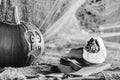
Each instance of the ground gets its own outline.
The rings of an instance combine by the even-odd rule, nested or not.
[[[22,21],[29,22],[29,21],[36,25],[38,27],[39,27],[42,32],[45,38],[47,35],[49,38],[47,36],[47,40],[45,39],[45,56],[39,57],[35,64],[44,62],[47,63],[56,65],[59,64],[59,58],[66,55],[67,52],[72,48],[80,47],[85,45],[82,43],[86,43],[86,38],[88,37],[83,35],[91,35],[92,33],[96,34],[101,32],[104,34],[102,35],[103,37],[105,33],[111,33],[118,32],[118,34],[120,30],[119,19],[120,19],[119,14],[120,10],[119,5],[120,0],[116,0],[114,2],[112,2],[110,2],[114,0],[86,0],[87,1],[91,1],[90,3],[88,2],[82,5],[82,8],[77,9],[77,12],[80,14],[74,13],[75,14],[72,13],[73,9],[69,11],[68,6],[64,5],[69,3],[69,1],[67,0],[59,2],[60,3],[59,6],[55,6],[55,9],[53,9],[46,20],[45,20],[46,17],[53,5],[55,0],[45,1],[47,0],[37,0],[33,1],[29,0],[23,0],[23,2],[18,0],[12,0],[13,4],[13,5],[18,6],[18,9],[21,22]],[[49,69],[49,66],[41,66],[43,67],[37,66],[31,68],[29,65],[29,67],[15,68],[5,68],[5,70],[7,70],[0,74],[0,79],[6,80],[10,79],[11,80],[13,79],[18,80],[27,80],[26,77],[26,75],[29,79],[30,80],[43,80],[44,77],[46,76],[41,74],[36,74],[43,69]],[[103,38],[107,49],[107,53],[108,55],[106,61],[103,63],[109,63],[114,65],[120,67],[120,50],[119,46],[120,40],[119,35],[115,36],[111,36],[110,34],[105,36],[108,36]],[[112,28],[110,30],[108,25],[107,28],[109,29],[106,29],[106,25],[108,24],[112,25]],[[44,19],[45,21],[45,23],[43,23],[43,26],[41,26],[42,22],[44,22]],[[103,29],[103,30],[99,30],[99,28],[101,29],[101,24]],[[104,3],[104,1],[108,4],[106,6]],[[58,29],[62,26],[62,29],[60,30]],[[47,30],[48,30],[48,33],[44,34]],[[56,34],[53,34],[54,31],[56,31]],[[64,13],[68,13],[69,14],[64,15]],[[76,0],[70,0],[73,1],[78,1]],[[62,19],[59,17],[63,16]],[[56,26],[53,25],[55,22]],[[59,21],[64,21],[60,23]],[[62,25],[62,23],[66,24],[64,25]],[[79,5],[78,6],[76,5],[75,7],[78,7]],[[83,1],[85,1],[84,0],[80,0]],[[114,3],[116,1],[118,2]],[[110,9],[113,8],[113,10]],[[115,26],[118,25],[118,27]],[[51,35],[53,36],[49,36],[49,35]],[[71,17],[72,14],[72,19]],[[108,43],[105,42],[107,41]],[[87,3],[87,7],[86,5]],[[102,8],[101,6],[102,4]]]

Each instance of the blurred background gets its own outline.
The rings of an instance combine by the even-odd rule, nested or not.
[[[33,24],[39,28],[42,33],[44,37],[45,43],[45,54],[48,55],[53,62],[55,61],[53,57],[57,56],[60,57],[66,55],[68,50],[69,51],[71,48],[75,48],[80,47],[85,45],[87,40],[91,37],[95,36],[99,36],[103,38],[105,44],[107,49],[108,57],[106,61],[106,63],[111,63],[120,66],[120,37],[120,1],[118,0],[0,0],[1,3],[0,8],[0,21],[4,21],[6,18],[6,20],[11,21],[13,7],[17,7],[18,16],[20,21],[23,22],[29,22]],[[7,12],[7,16],[3,15]],[[38,60],[38,62],[42,59]]]

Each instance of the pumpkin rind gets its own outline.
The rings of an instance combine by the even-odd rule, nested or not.
[[[18,25],[11,25],[6,23],[0,22],[0,66],[5,67],[9,66],[18,67],[25,66],[30,64],[32,60],[30,59],[35,59],[30,57],[32,56],[28,56],[28,55],[30,51],[40,49],[37,51],[41,51],[37,54],[42,54],[42,53],[44,49],[44,41],[41,33],[38,28],[33,25],[29,24],[29,25],[26,23],[22,23]],[[34,36],[35,38],[36,40],[33,42],[32,43],[28,42],[28,40],[31,36],[30,34],[28,37],[28,32],[30,32],[34,34],[35,35],[36,32],[37,34],[38,35],[39,35],[40,40],[41,38],[40,43],[39,41],[38,43],[36,38],[37,36]],[[34,48],[33,46],[34,43]],[[28,59],[29,57],[29,61]]]

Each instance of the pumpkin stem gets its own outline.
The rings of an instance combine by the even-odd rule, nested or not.
[[[2,22],[10,24],[20,24],[19,18],[18,15],[18,11],[16,6],[13,6],[12,2],[10,1],[12,0],[0,0],[0,22]]]
[[[15,20],[16,24],[20,24],[20,22],[18,14],[18,9],[16,5],[15,7],[14,14],[15,12],[14,16],[15,14]]]

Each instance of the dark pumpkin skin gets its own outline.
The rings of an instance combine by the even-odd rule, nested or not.
[[[26,66],[30,64],[31,58],[34,59],[31,57],[28,58],[28,54],[29,50],[28,45],[25,39],[24,32],[25,34],[25,28],[22,24],[16,25],[11,25],[6,23],[0,22],[0,66],[3,67],[9,67],[7,66],[14,67],[19,67]]]

